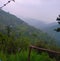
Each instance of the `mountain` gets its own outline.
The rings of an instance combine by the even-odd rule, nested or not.
[[[46,23],[45,23],[41,20],[34,19],[30,18],[23,18],[23,20],[29,24],[31,26],[33,26],[38,29],[43,29],[46,25]]]
[[[23,22],[20,18],[18,18],[15,16],[2,10],[0,8],[0,24],[6,25],[10,25],[15,26],[22,24],[25,24],[24,20]]]
[[[59,27],[60,27],[57,22],[49,23],[51,24],[46,24],[43,22],[35,19],[27,18],[23,18],[23,20],[29,24],[29,25],[41,30],[49,34],[50,36],[55,39],[57,44],[60,44],[60,40],[59,36],[60,38],[60,33],[59,33],[55,31],[54,30]],[[53,36],[51,36],[51,35],[52,35]]]
[[[56,22],[49,24],[48,25],[46,28],[42,29],[52,37],[55,38],[57,44],[58,42],[60,45],[60,32],[56,32],[55,29],[58,29],[56,28],[60,27],[60,25]]]
[[[52,38],[47,34],[43,32],[42,31],[35,28],[29,25],[21,19],[16,17],[16,16],[13,15],[2,10],[0,10],[0,32],[4,32],[3,33],[6,34],[5,32],[8,32],[6,30],[6,26],[10,26],[11,28],[10,29],[12,33],[11,32],[12,36],[15,32],[16,33],[16,37],[25,37],[29,38],[30,41],[33,41],[33,43],[36,41],[44,41],[49,42],[55,40]],[[8,28],[8,30],[9,30],[9,29]]]

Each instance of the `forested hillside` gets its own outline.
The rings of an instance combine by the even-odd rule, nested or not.
[[[52,38],[45,33],[40,30],[37,29],[31,26],[30,26],[21,19],[20,19],[13,15],[3,11],[4,10],[0,10],[0,30],[3,30],[4,33],[7,29],[7,27],[10,27],[12,33],[14,31],[16,34],[20,36],[20,33],[23,37],[27,37],[31,39],[29,40],[35,41],[36,39],[44,41],[47,41],[48,39],[48,43],[51,39],[52,40],[54,39]]]
[[[58,48],[55,42],[55,39],[51,37],[47,34],[40,30],[33,27],[29,25],[21,19],[20,19],[13,15],[2,10],[0,10],[0,57],[2,61],[5,61],[3,60],[8,61],[17,61],[21,60],[22,61],[26,61],[27,57],[27,52],[30,45],[34,45],[38,47],[45,48],[51,50],[60,51],[60,50],[59,46]],[[48,57],[48,61],[50,60],[51,61],[55,61],[55,59],[51,59],[48,55],[49,54],[43,53],[41,55],[41,57],[42,58],[38,58],[38,57],[39,56],[40,57],[40,55],[39,55],[35,52],[32,52],[32,56],[33,58],[33,55],[35,60],[38,61],[36,60],[38,59],[42,61],[47,60]],[[33,60],[31,57],[31,61],[33,61]],[[37,57],[36,59],[35,56],[36,58],[36,54],[37,56]],[[42,59],[43,58],[45,59]]]
[[[47,24],[41,21],[35,19],[27,18],[23,18],[23,20],[29,24],[29,25],[41,30],[44,32],[45,32],[50,35],[50,37],[54,38],[55,39],[58,46],[60,45],[60,32],[56,32],[55,29],[59,27],[60,27],[60,25],[56,22],[52,22],[54,23]],[[55,21],[56,21],[56,20],[55,19]],[[52,36],[51,37],[51,35],[52,35]]]

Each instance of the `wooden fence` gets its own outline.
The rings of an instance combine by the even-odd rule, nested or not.
[[[54,56],[56,59],[56,61],[60,61],[60,60],[56,58],[58,56],[60,56],[60,52],[58,52],[46,49],[37,47],[35,46],[30,46],[29,49],[28,61],[30,61],[30,58],[32,49],[36,49],[41,52],[47,52],[52,59]]]

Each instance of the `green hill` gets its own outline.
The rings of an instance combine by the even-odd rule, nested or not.
[[[21,41],[22,43],[25,43],[25,41],[28,41],[26,42],[28,44],[29,43],[30,44],[30,43],[36,45],[37,44],[37,45],[44,45],[44,42],[45,44],[48,44],[46,45],[47,48],[47,45],[52,44],[53,45],[55,44],[55,40],[47,34],[38,29],[37,29],[29,25],[25,22],[22,19],[18,18],[15,16],[2,10],[0,10],[0,32],[2,32],[4,34],[9,36],[9,34],[10,34],[10,36],[12,36],[14,38],[13,40],[18,40]],[[22,42],[23,40],[24,42]],[[23,44],[21,44],[22,46]],[[43,42],[43,44],[42,43]],[[10,32],[10,33],[9,32]],[[9,33],[9,34],[8,33]],[[20,44],[19,44],[20,45]],[[44,46],[45,47],[45,46]]]

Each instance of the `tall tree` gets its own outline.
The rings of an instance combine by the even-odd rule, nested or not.
[[[10,37],[11,27],[12,26],[6,26],[7,34],[8,37]]]
[[[58,15],[57,19],[56,19],[59,25],[60,25],[60,15]],[[55,28],[55,31],[60,32],[60,28],[59,26],[56,30]]]

